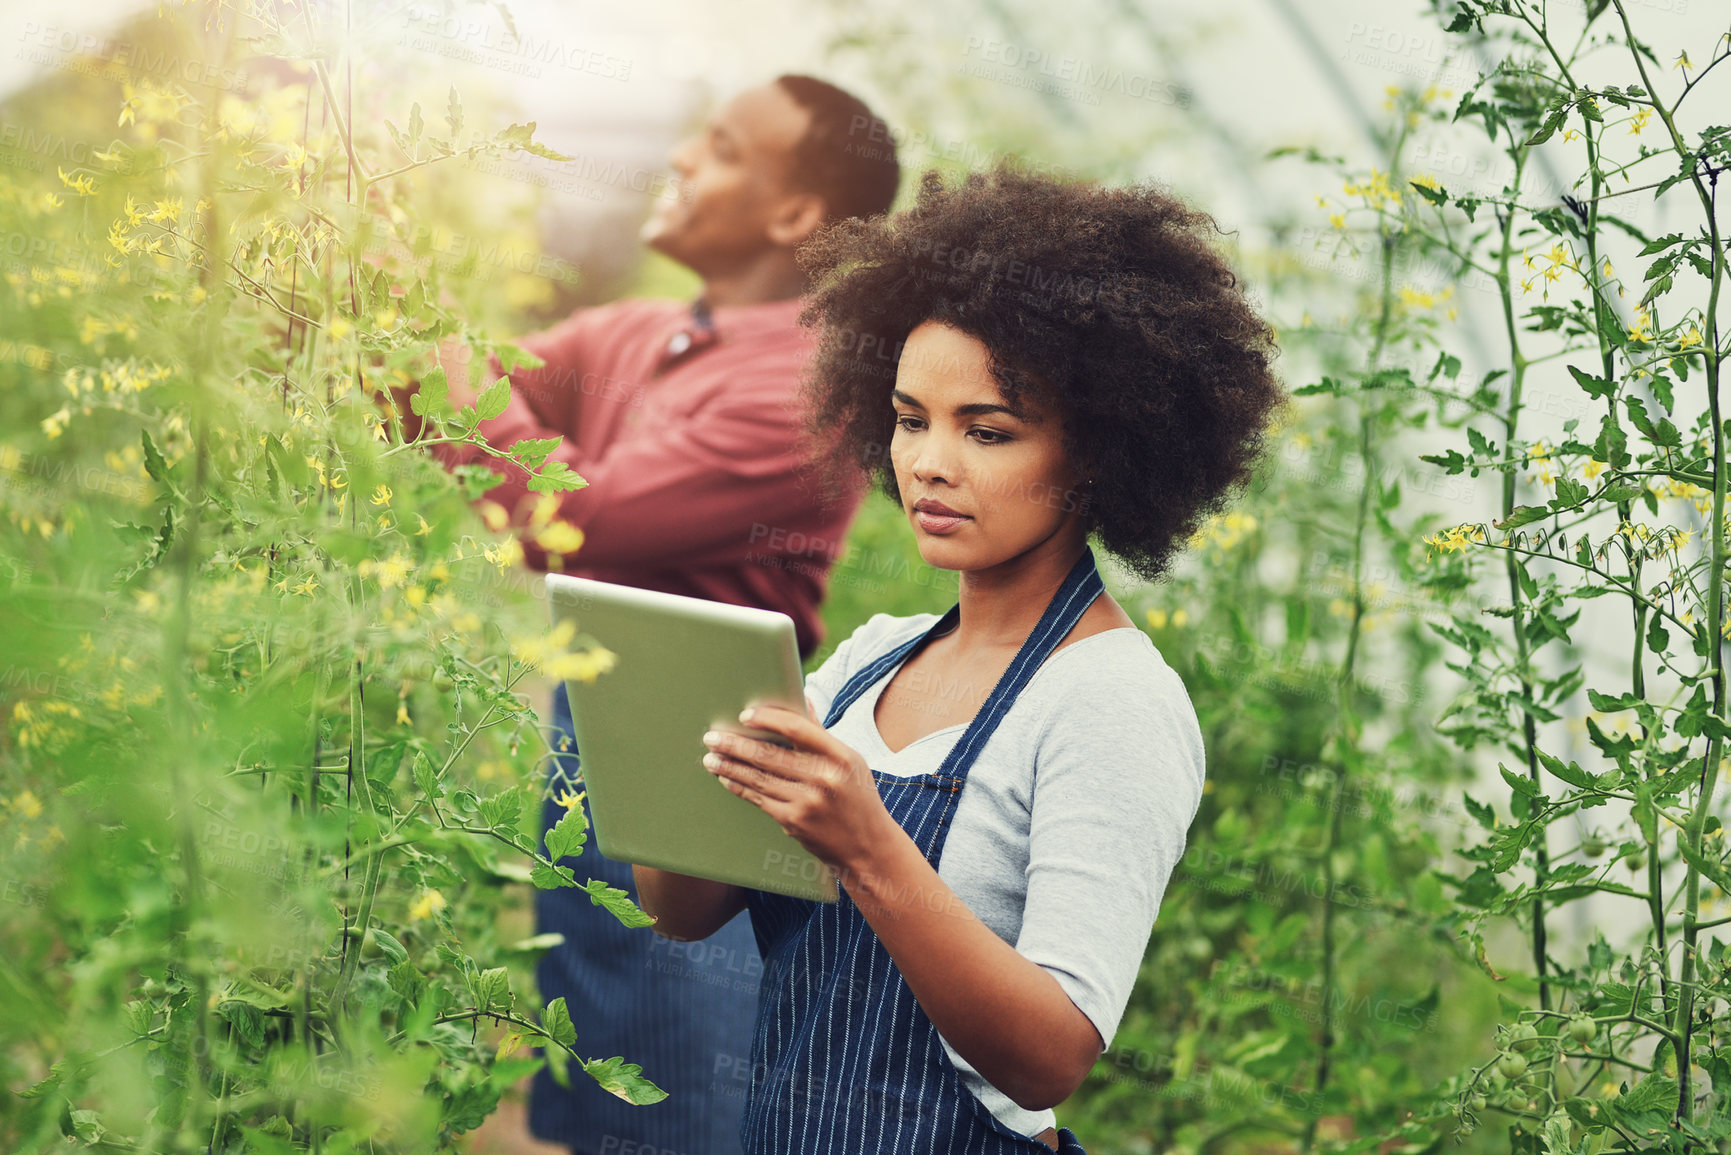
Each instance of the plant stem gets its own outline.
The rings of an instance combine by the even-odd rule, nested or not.
[[[1717,308],[1725,275],[1725,254],[1716,219],[1716,173],[1708,185],[1703,183],[1699,162],[1676,127],[1673,108],[1667,108],[1648,75],[1622,0],[1611,0],[1624,30],[1624,39],[1654,109],[1670,135],[1673,149],[1692,172],[1690,178],[1703,210],[1711,257],[1704,346],[1706,389],[1711,425],[1713,491],[1710,528],[1706,673],[1712,684],[1712,714],[1720,725],[1707,729],[1708,740],[1696,802],[1683,835],[1698,861],[1705,854],[1704,835],[1720,766],[1727,705],[1723,655],[1724,639],[1726,550],[1725,541],[1725,436],[1719,391],[1722,362]],[[1685,905],[1677,1003],[1671,1032],[1677,1057],[1678,1098],[1674,1119],[1691,1119],[1693,1104],[1690,1051],[1692,1044],[1695,972],[1700,928],[1698,924],[1700,869],[1691,862],[1685,861]]]

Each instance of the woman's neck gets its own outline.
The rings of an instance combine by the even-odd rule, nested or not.
[[[952,633],[956,654],[966,657],[1020,649],[1087,546],[1084,539],[1068,533],[1061,538],[1057,535],[1009,561],[985,570],[961,572],[959,590],[959,623]]]

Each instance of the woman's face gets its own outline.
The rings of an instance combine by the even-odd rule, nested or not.
[[[1017,557],[1065,532],[1082,539],[1080,481],[1063,448],[1061,418],[1025,393],[1018,413],[1012,411],[991,373],[988,348],[976,338],[930,320],[911,331],[900,356],[892,401],[897,419],[889,450],[904,510],[913,525],[922,559],[938,568],[961,571],[984,570]],[[938,503],[956,514],[920,512],[920,505]]]

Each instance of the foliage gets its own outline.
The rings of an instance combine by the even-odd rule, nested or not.
[[[63,1135],[97,1148],[234,1151],[449,1151],[494,1108],[502,1091],[546,1060],[566,1080],[568,1063],[630,1102],[651,1104],[664,1094],[624,1057],[584,1056],[562,999],[544,1008],[521,986],[522,967],[550,942],[501,940],[497,911],[516,883],[585,888],[601,916],[647,925],[627,896],[558,864],[586,839],[579,807],[539,842],[544,742],[522,685],[530,675],[594,679],[612,658],[595,640],[548,628],[516,543],[470,508],[492,474],[473,467],[454,480],[401,435],[385,387],[422,380],[423,441],[477,441],[476,422],[504,408],[510,384],[496,382],[459,413],[445,401],[434,342],[520,364],[528,354],[488,337],[480,318],[506,319],[475,260],[441,260],[436,230],[485,232],[442,199],[462,158],[510,152],[550,155],[527,124],[482,129],[453,88],[439,113],[391,108],[349,76],[340,45],[308,5],[166,13],[139,28],[139,44],[220,77],[248,73],[250,98],[133,72],[112,84],[80,77],[24,114],[48,142],[88,132],[93,98],[106,131],[80,158],[0,175],[0,228],[31,241],[0,291],[6,520],[0,527],[0,627],[6,635],[2,885],[28,917],[0,919],[0,1068],[13,1093],[0,1117],[0,1146],[11,1152],[59,1147]],[[496,448],[548,495],[584,484],[534,443]],[[546,548],[571,553],[582,535],[543,512],[529,529]]]

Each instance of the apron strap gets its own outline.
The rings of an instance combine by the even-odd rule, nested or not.
[[[1085,549],[992,692],[936,773],[965,781],[972,764],[1039,666],[1073,627],[1104,588],[1090,546]]]
[[[1034,672],[1104,589],[1091,548],[1085,543],[1083,552],[987,700],[936,773],[964,780],[972,763]],[[837,694],[823,725],[832,728],[854,701],[881,678],[934,639],[952,631],[959,622],[959,601],[923,634],[897,646],[855,673]]]

